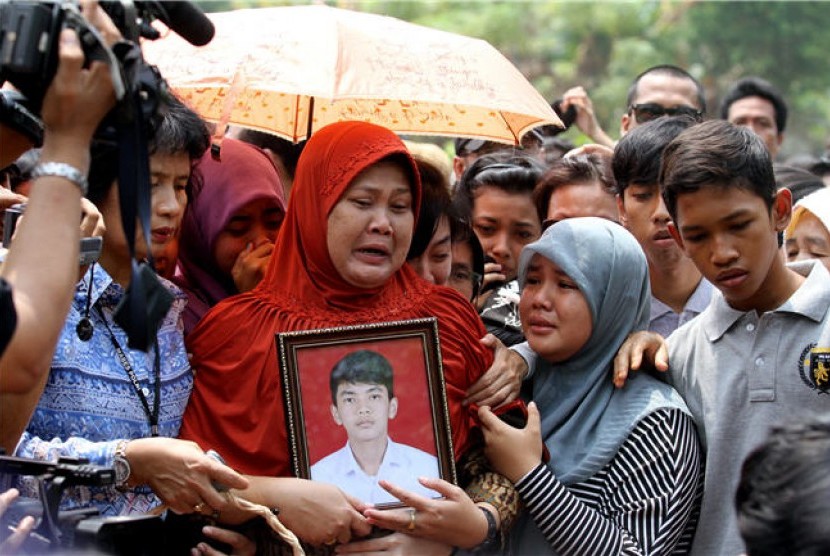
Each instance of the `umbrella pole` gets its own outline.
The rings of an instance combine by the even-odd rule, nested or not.
[[[309,105],[307,119],[307,131],[306,140],[310,139],[312,132],[312,127],[314,107],[314,96],[309,96]]]

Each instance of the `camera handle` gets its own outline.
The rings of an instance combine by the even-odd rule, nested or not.
[[[115,480],[114,469],[89,464],[85,459],[62,457],[56,463],[4,455],[5,451],[0,447],[0,474],[31,476],[36,477],[42,509],[41,521],[35,532],[55,547],[61,546],[61,534],[59,526],[59,507],[63,492],[67,487],[77,485],[104,486],[113,484]],[[70,512],[77,517],[85,517],[98,514],[97,509],[89,508]],[[68,512],[64,512],[64,518]]]
[[[76,30],[79,36],[81,46],[88,59],[105,62],[108,66],[113,88],[117,101],[121,101],[126,93],[126,86],[120,71],[120,65],[116,56],[97,29],[87,23],[75,4],[64,4],[66,22],[68,27]]]
[[[65,484],[67,478],[62,476],[55,477],[49,474],[37,476],[38,489],[43,509],[41,522],[35,532],[43,536],[49,540],[52,546],[61,546],[61,534],[58,524],[58,514],[60,501],[64,490],[69,485]]]
[[[76,520],[98,515],[99,511],[95,508],[86,508],[61,512],[59,508],[64,490],[76,483],[66,476],[57,476],[47,473],[36,478],[38,486],[39,496],[43,510],[40,523],[34,532],[47,539],[52,547],[59,547],[63,546],[62,534],[59,526],[61,514],[65,520],[70,514]]]

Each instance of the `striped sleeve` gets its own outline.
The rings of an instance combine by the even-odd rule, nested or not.
[[[614,459],[601,471],[586,481],[566,487],[558,481],[548,466],[540,465],[515,485],[534,521],[555,552],[562,556],[591,554],[596,555],[660,555],[674,553],[681,539],[693,534],[692,518],[698,500],[698,484],[701,480],[701,452],[693,421],[689,416],[679,410],[667,409],[654,412],[640,421],[623,444]]]

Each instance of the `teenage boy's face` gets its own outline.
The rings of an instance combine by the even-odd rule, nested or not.
[[[677,221],[669,227],[672,235],[681,242],[684,250],[704,276],[720,290],[731,307],[743,311],[753,310],[763,306],[766,299],[774,296],[773,270],[779,256],[777,233],[785,228],[790,218],[791,202],[789,191],[783,190],[778,193],[771,212],[767,207],[762,198],[750,191],[733,187],[719,189],[704,188],[696,192],[679,195],[677,202]]]
[[[332,417],[337,424],[345,428],[350,442],[365,442],[385,438],[388,433],[388,421],[396,416],[398,403],[396,398],[389,399],[388,392],[385,386],[379,384],[361,383],[341,383],[338,387],[336,397],[336,405],[331,406]]]
[[[671,218],[661,197],[658,184],[631,184],[624,191],[622,197],[618,197],[618,205],[623,224],[635,237],[642,247],[650,266],[658,268],[673,267],[685,256],[669,233],[668,228]]]

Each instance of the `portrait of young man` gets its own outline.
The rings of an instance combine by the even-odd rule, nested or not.
[[[440,477],[437,457],[418,448],[394,441],[389,435],[389,422],[396,418],[402,407],[394,388],[394,373],[392,365],[384,355],[370,349],[361,349],[348,354],[337,362],[331,370],[329,382],[331,398],[330,407],[331,418],[335,425],[344,429],[348,438],[345,445],[311,465],[311,479],[331,483],[364,502],[375,504],[398,502],[395,498],[380,486],[379,481],[386,480],[422,496],[435,497],[436,493],[422,486],[417,477]]]

